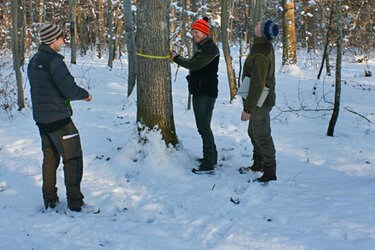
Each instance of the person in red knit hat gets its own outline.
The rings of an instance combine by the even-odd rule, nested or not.
[[[217,151],[211,127],[211,119],[216,99],[218,95],[218,74],[217,76],[220,53],[218,48],[210,36],[210,29],[208,17],[203,17],[205,18],[195,21],[192,26],[193,38],[197,46],[197,49],[192,58],[185,58],[179,55],[175,51],[171,51],[171,57],[174,62],[181,66],[190,70],[189,74],[187,77],[189,87],[189,91],[193,96],[193,108],[198,131],[202,138],[203,146],[203,158],[198,160],[201,162],[198,168],[193,168],[193,173],[200,174],[212,174],[214,171],[214,165],[217,164]]]

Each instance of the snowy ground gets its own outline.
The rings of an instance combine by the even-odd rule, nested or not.
[[[341,109],[334,137],[326,137],[326,133],[331,111],[290,111],[302,109],[324,109],[332,106],[324,100],[333,102],[334,76],[324,77],[319,81],[315,80],[320,60],[318,55],[300,55],[298,66],[282,70],[280,66],[281,54],[277,52],[277,106],[272,111],[272,132],[277,151],[278,180],[267,185],[251,182],[258,174],[239,175],[237,168],[251,164],[252,148],[246,132],[248,124],[240,121],[241,101],[236,99],[230,104],[224,59],[221,58],[219,75],[220,87],[213,118],[212,125],[219,152],[219,166],[214,176],[198,176],[191,173],[191,168],[198,165],[196,158],[201,157],[201,140],[196,130],[192,110],[186,110],[187,103],[186,70],[180,68],[177,80],[173,85],[174,114],[177,134],[182,146],[179,150],[166,148],[159,133],[153,131],[146,133],[149,143],[142,145],[138,143],[136,133],[136,102],[134,94],[127,100],[127,61],[116,61],[112,72],[106,66],[106,61],[89,56],[79,59],[77,65],[69,66],[78,83],[88,88],[93,97],[93,102],[73,102],[74,115],[73,119],[81,135],[85,163],[82,187],[86,202],[100,207],[100,214],[76,214],[72,216],[49,211],[42,213],[41,186],[42,182],[40,138],[29,108],[15,114],[10,120],[4,112],[0,114],[0,249],[269,249],[375,249],[375,114],[375,87],[374,78],[363,78],[363,64],[356,64],[348,57],[344,57]],[[61,207],[66,206],[62,166],[58,171],[58,184]],[[374,75],[375,61],[368,63]],[[365,116],[371,123],[347,109]],[[175,63],[172,67],[173,79],[176,69]],[[29,97],[28,87],[25,94]]]

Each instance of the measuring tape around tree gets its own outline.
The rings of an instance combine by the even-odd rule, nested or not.
[[[135,53],[139,56],[148,58],[161,59],[168,59],[170,58],[170,54],[169,54],[166,56],[156,56],[144,54],[140,51],[140,52]]]

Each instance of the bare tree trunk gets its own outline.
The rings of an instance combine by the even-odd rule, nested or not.
[[[182,0],[182,15],[180,28],[181,32],[180,31],[181,36],[180,47],[180,54],[182,55],[185,53],[183,53],[186,48],[187,51],[187,33],[186,29],[187,19],[187,0]]]
[[[236,84],[234,71],[232,65],[232,58],[230,54],[230,49],[228,39],[228,14],[227,10],[228,6],[227,4],[227,0],[221,0],[221,32],[222,44],[227,70],[227,75],[229,84],[230,92],[230,101],[232,101],[236,94],[237,93]]]
[[[26,24],[26,20],[25,0],[17,0],[19,4],[18,13],[18,22],[19,42],[19,47],[20,67],[23,67],[25,59],[25,35],[26,27],[25,29]]]
[[[257,25],[257,23],[263,20],[263,0],[249,0],[249,15],[252,19],[250,22],[248,31],[249,35],[248,40],[249,40],[249,44],[252,44],[253,41],[252,41],[254,34],[254,29]]]
[[[119,25],[118,27],[119,19],[118,20],[119,12],[119,4],[117,3],[115,3],[115,5],[112,10],[114,14],[112,17],[113,18],[112,21],[113,24],[112,29],[112,53],[113,55],[112,60],[113,62],[116,58],[118,41],[119,36],[118,35],[119,30],[118,29]]]
[[[113,36],[113,15],[112,0],[107,0],[108,6],[108,46],[109,54],[108,61],[108,65],[111,69],[113,66],[114,55]]]
[[[99,33],[98,45],[97,50],[98,48],[98,57],[101,58],[102,58],[102,54],[104,39],[104,11],[103,0],[98,0],[98,35]]]
[[[187,33],[186,29],[187,17],[187,0],[182,0],[182,15],[180,27],[180,35],[181,35],[180,39],[180,43],[179,54],[182,55],[184,54],[184,50],[185,48],[187,49],[186,45],[187,43]],[[188,96],[188,100],[187,109],[190,110],[191,108],[191,102],[192,96],[189,92]],[[181,66],[176,66],[179,67]]]
[[[316,2],[314,2],[307,0],[302,0],[302,4],[304,11],[303,17],[304,35],[305,44],[308,52],[311,52],[311,50],[315,50],[315,39],[316,35],[315,20],[316,19],[315,12],[316,14],[315,8]]]
[[[44,20],[44,0],[40,0],[39,3],[39,17],[38,22],[40,27],[43,24]]]
[[[34,16],[33,1],[29,1],[29,6],[30,12],[29,10],[30,14],[30,22],[29,24],[31,28],[34,22]]]
[[[91,44],[91,49],[93,44],[95,47],[97,43],[97,36],[96,38],[98,31],[97,16],[95,12],[95,7],[92,0],[89,0],[90,5],[91,9],[91,13],[93,17],[93,30],[94,31],[90,32]]]
[[[128,71],[128,91],[127,95],[130,96],[133,90],[136,83],[137,69],[137,64],[136,49],[135,38],[133,21],[133,17],[131,7],[131,1],[129,0],[124,0],[123,2],[125,23],[126,39],[127,48],[128,52],[128,62],[129,66]]]
[[[332,6],[330,15],[329,22],[327,29],[326,40],[323,52],[323,56],[320,69],[318,74],[317,79],[320,79],[321,74],[324,64],[325,59],[327,63],[327,74],[329,74],[330,73],[329,68],[328,62],[329,64],[328,57],[328,51],[327,51],[329,44],[329,40],[331,28],[333,14],[334,8],[334,6]]]
[[[137,121],[149,128],[154,128],[156,125],[161,131],[162,136],[167,145],[169,144],[176,145],[178,142],[174,124],[171,83],[170,66],[170,59],[164,59],[148,58],[139,55],[137,67]],[[165,0],[137,0],[137,47],[144,55],[163,56],[169,55],[169,15],[168,5],[169,1]]]
[[[254,23],[253,21],[254,27],[256,27],[258,22],[263,20],[264,11],[263,10],[263,0],[255,0],[254,18]]]
[[[295,1],[293,0],[282,0],[283,14],[283,52],[282,65],[286,65],[295,64],[297,63],[296,50],[297,46],[296,45],[295,18],[295,10],[294,12],[295,5]]]
[[[17,89],[17,95],[18,99],[17,103],[18,105],[18,110],[22,110],[24,107],[24,93],[22,83],[21,65],[20,58],[20,44],[18,33],[19,35],[18,20],[20,18],[24,18],[19,16],[19,2],[18,0],[15,0],[11,1],[11,16],[12,22],[11,37],[12,43],[13,63],[13,67],[16,73]]]
[[[247,24],[248,30],[247,28],[248,38],[247,43],[250,44],[252,43],[252,41],[254,34],[254,23],[255,25],[254,16],[255,2],[257,0],[248,0],[248,15],[250,20],[249,21],[248,26]]]
[[[336,6],[337,12],[337,44],[336,42],[337,48],[336,68],[335,87],[335,91],[334,106],[333,111],[327,132],[327,136],[333,136],[334,132],[335,125],[337,121],[339,113],[340,106],[341,90],[341,75],[342,53],[342,9],[341,11],[342,6],[342,2],[341,0],[337,0],[336,2],[337,8]]]
[[[173,43],[175,39],[176,23],[176,8],[174,4],[174,1],[176,0],[170,0],[171,12],[170,18],[171,16],[170,24],[171,42],[172,42],[171,46],[171,50],[177,50],[176,45],[177,44]]]
[[[118,49],[118,59],[121,59],[121,57],[124,51],[124,42],[125,44],[124,35],[124,22],[123,13],[121,13],[120,3],[118,4],[117,13],[117,37],[116,42]]]
[[[69,0],[69,4],[70,22],[70,26],[71,44],[71,62],[72,64],[76,64],[76,56],[77,52],[76,43],[76,32],[77,28],[76,21],[76,7],[77,0]]]

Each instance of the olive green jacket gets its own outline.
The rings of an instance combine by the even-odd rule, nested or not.
[[[255,109],[264,87],[267,86],[270,90],[269,94],[264,102],[262,107],[267,106],[271,107],[275,105],[275,59],[274,50],[271,41],[260,37],[254,36],[254,43],[246,60],[244,64],[242,79],[247,76],[250,77],[250,85],[247,98],[243,101],[244,110],[249,113],[253,112]]]

